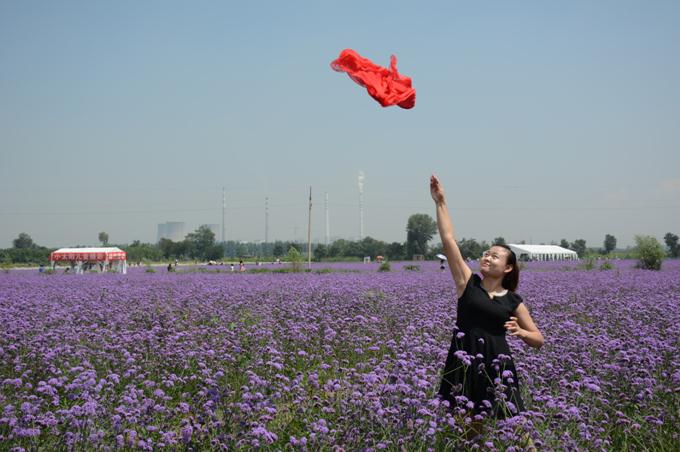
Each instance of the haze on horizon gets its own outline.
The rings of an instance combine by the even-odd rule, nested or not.
[[[269,240],[306,240],[308,189],[313,186],[313,239],[324,241],[324,193],[328,192],[331,238],[359,237],[358,171],[365,172],[365,235],[387,241],[406,241],[406,221],[412,213],[435,213],[428,189],[429,175],[436,172],[444,184],[458,238],[537,242],[584,239],[590,247],[601,246],[606,233],[616,236],[619,248],[631,245],[635,234],[680,234],[680,26],[680,2],[605,1],[568,3],[435,1],[426,7],[404,2],[342,2],[338,4],[259,2],[68,2],[2,1],[0,7],[0,247],[9,247],[20,232],[29,233],[36,243],[50,247],[96,244],[98,232],[107,231],[112,243],[155,242],[158,222],[185,221],[189,232],[202,224],[221,224],[222,186],[227,190],[227,240],[263,241],[265,199],[269,198]],[[328,65],[344,48],[352,48],[379,64],[388,65],[390,53],[397,55],[400,72],[411,77],[418,94],[415,109],[382,108],[344,74],[333,72]]]

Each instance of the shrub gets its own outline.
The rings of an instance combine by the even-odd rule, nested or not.
[[[380,272],[389,272],[391,269],[389,262],[382,262],[379,267],[378,270]]]
[[[581,264],[581,268],[585,269],[586,270],[591,270],[595,267],[594,259],[591,257],[584,260],[583,264]]]
[[[635,237],[639,259],[639,263],[635,266],[638,268],[653,270],[660,270],[664,258],[666,254],[662,246],[657,239],[651,236],[643,236],[639,235]]]
[[[329,268],[323,268],[315,271],[316,274],[324,274],[331,273],[332,270]]]
[[[291,246],[288,251],[287,255],[286,260],[290,262],[290,267],[293,272],[300,272],[302,269],[302,263],[303,259],[301,253],[295,247]]]
[[[600,270],[611,270],[615,268],[613,264],[608,260],[604,260],[606,261],[600,266]]]
[[[149,266],[147,266],[145,270],[146,273],[155,273],[155,269],[153,267]]]
[[[267,268],[253,268],[248,270],[248,273],[267,273],[272,271],[271,269]]]
[[[416,265],[405,265],[403,268],[403,270],[408,271],[420,271],[420,266]]]

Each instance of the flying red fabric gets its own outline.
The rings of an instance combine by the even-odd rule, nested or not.
[[[331,63],[332,69],[339,72],[346,72],[353,81],[366,88],[369,94],[384,107],[397,105],[405,109],[413,108],[415,104],[415,90],[412,86],[411,78],[398,73],[396,56],[392,55],[390,59],[390,68],[388,69],[375,64],[368,59],[361,56],[352,49],[345,49],[340,54],[338,58]]]

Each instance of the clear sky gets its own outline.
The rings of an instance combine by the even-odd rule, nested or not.
[[[166,1],[46,1],[2,0],[0,4],[0,247],[8,247],[20,232],[28,232],[39,245],[58,246],[96,244],[98,231],[107,231],[111,242],[155,241],[157,223],[184,220],[191,231],[203,223],[221,223],[222,186],[227,190],[227,239],[258,241],[264,239],[264,198],[269,197],[269,240],[306,239],[308,189],[313,186],[313,238],[324,240],[324,193],[328,193],[331,237],[359,237],[358,171],[365,172],[365,235],[388,241],[404,241],[407,218],[414,213],[435,214],[427,183],[433,171],[444,183],[458,237],[492,240],[496,236],[536,243],[584,238],[589,246],[601,246],[606,233],[615,235],[622,247],[633,243],[634,234],[680,233],[680,1],[515,1],[511,2],[253,1],[176,2]],[[328,64],[346,47],[386,66],[392,53],[398,57],[400,72],[413,78],[418,98],[414,109],[382,108],[344,74],[332,71]]]

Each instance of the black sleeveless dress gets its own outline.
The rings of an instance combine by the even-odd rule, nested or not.
[[[504,324],[523,300],[513,292],[508,291],[505,295],[491,299],[481,284],[481,277],[474,273],[470,278],[464,291],[457,303],[457,318],[440,385],[439,393],[442,398],[449,401],[452,407],[464,408],[475,414],[484,414],[501,418],[513,416],[525,409],[520,395],[518,378],[506,338]]]

